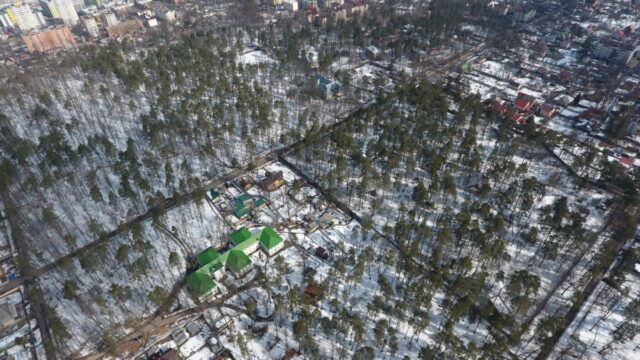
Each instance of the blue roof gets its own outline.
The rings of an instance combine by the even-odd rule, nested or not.
[[[316,75],[316,76],[318,80],[319,84],[324,85],[328,85],[332,83],[332,81],[320,75]]]

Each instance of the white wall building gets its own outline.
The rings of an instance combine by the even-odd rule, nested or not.
[[[52,0],[53,3],[57,9],[58,17],[63,20],[66,25],[74,26],[79,22],[79,18],[75,9],[73,0]]]
[[[272,256],[277,253],[284,247],[285,243],[284,241],[280,241],[280,242],[271,248],[270,249],[265,246],[265,245],[261,243],[261,248],[270,256]]]
[[[285,10],[296,12],[299,10],[299,5],[297,0],[286,0],[283,4]]]
[[[84,9],[86,6],[83,0],[73,0],[73,5],[76,11],[77,12],[78,12]]]
[[[46,15],[55,18],[62,19],[65,25],[74,26],[79,22],[79,18],[77,14],[76,10],[74,6],[74,0],[41,0],[40,4]]]
[[[19,29],[23,31],[27,31],[39,28],[41,25],[36,16],[28,5],[17,5],[11,6],[7,12],[11,20]]]
[[[104,24],[106,27],[113,26],[118,24],[118,20],[113,12],[109,11],[107,11],[102,14]]]
[[[48,25],[47,24],[42,12],[40,11],[39,11],[35,13],[37,19],[40,26],[40,27],[44,26]]]
[[[3,27],[13,27],[13,23],[7,14],[0,14],[0,23],[1,23]]]
[[[175,20],[175,11],[173,10],[168,10],[167,12],[161,13],[158,14],[158,18],[163,21],[170,22],[176,21]]]
[[[86,16],[82,18],[86,31],[89,33],[90,36],[95,37],[99,37],[100,34],[98,26],[96,21],[94,17],[92,16]]]

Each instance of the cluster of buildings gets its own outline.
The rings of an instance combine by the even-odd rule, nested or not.
[[[164,5],[157,3],[151,4],[149,0],[114,0],[110,1],[94,0],[40,0],[36,3],[16,3],[0,7],[0,41],[17,37],[21,39],[29,52],[45,52],[72,47],[79,43],[99,41],[105,37],[118,40],[127,37],[137,38],[143,32],[145,27],[153,28],[163,21],[171,24],[176,18],[176,9],[181,6],[183,10],[191,8],[190,4],[182,5],[185,0],[169,0]],[[267,0],[266,5],[272,5],[275,9],[295,13],[304,9],[303,16],[310,22],[317,24],[325,24],[328,19],[346,19],[353,15],[364,13],[369,8],[368,0]],[[13,46],[15,54],[20,51]],[[208,17],[206,10],[202,16]]]
[[[449,76],[463,79],[468,85],[469,91],[480,95],[499,115],[509,115],[515,124],[524,124],[530,121],[546,131],[553,131],[591,145],[607,158],[627,168],[634,168],[640,165],[640,115],[640,69],[638,65],[640,38],[638,30],[638,10],[629,2],[580,2],[571,19],[553,15],[543,22],[526,24],[518,35],[521,45],[507,53],[497,49],[492,49],[460,69],[460,73],[452,72]]]
[[[44,349],[43,334],[47,334],[46,329],[40,327],[41,325],[37,319],[36,313],[40,308],[29,303],[27,295],[32,288],[19,284],[17,268],[15,260],[17,256],[15,245],[10,237],[6,236],[8,221],[0,210],[0,359],[19,359],[46,358]]]
[[[158,25],[158,20],[170,23],[176,19],[176,11],[165,7],[159,7],[160,11],[154,12],[146,4],[136,3],[132,13],[133,3],[118,4],[111,8],[107,8],[98,0],[87,2],[80,0],[40,0],[38,4],[15,3],[10,5],[0,6],[0,40],[7,40],[13,37],[20,36],[29,52],[45,52],[74,46],[78,42],[83,41],[83,37],[88,35],[87,41],[95,41],[106,36],[117,40],[127,36],[138,36],[146,26],[153,27]],[[115,13],[124,14],[125,19],[120,21]]]
[[[345,20],[355,15],[362,15],[368,10],[369,4],[367,0],[325,0],[321,1],[315,0],[302,0],[301,3],[308,22],[323,25],[327,23],[328,19],[339,20]]]
[[[230,250],[222,254],[212,247],[206,249],[194,257],[199,268],[187,277],[186,282],[192,293],[199,298],[205,298],[215,295],[219,290],[217,282],[224,278],[227,269],[236,277],[241,277],[252,269],[252,263],[251,256],[260,249],[270,256],[274,255],[284,247],[284,242],[280,235],[270,227],[265,227],[259,231],[252,234],[245,226],[230,234],[229,239]]]

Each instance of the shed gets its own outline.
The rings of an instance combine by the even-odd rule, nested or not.
[[[305,293],[317,298],[318,298],[322,297],[324,293],[324,289],[318,286],[314,285],[308,285],[305,289],[304,291]]]

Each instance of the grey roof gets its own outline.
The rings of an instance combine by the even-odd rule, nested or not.
[[[17,317],[17,311],[15,305],[15,304],[8,302],[7,303],[1,304],[0,307],[0,324],[5,324],[9,322]]]

